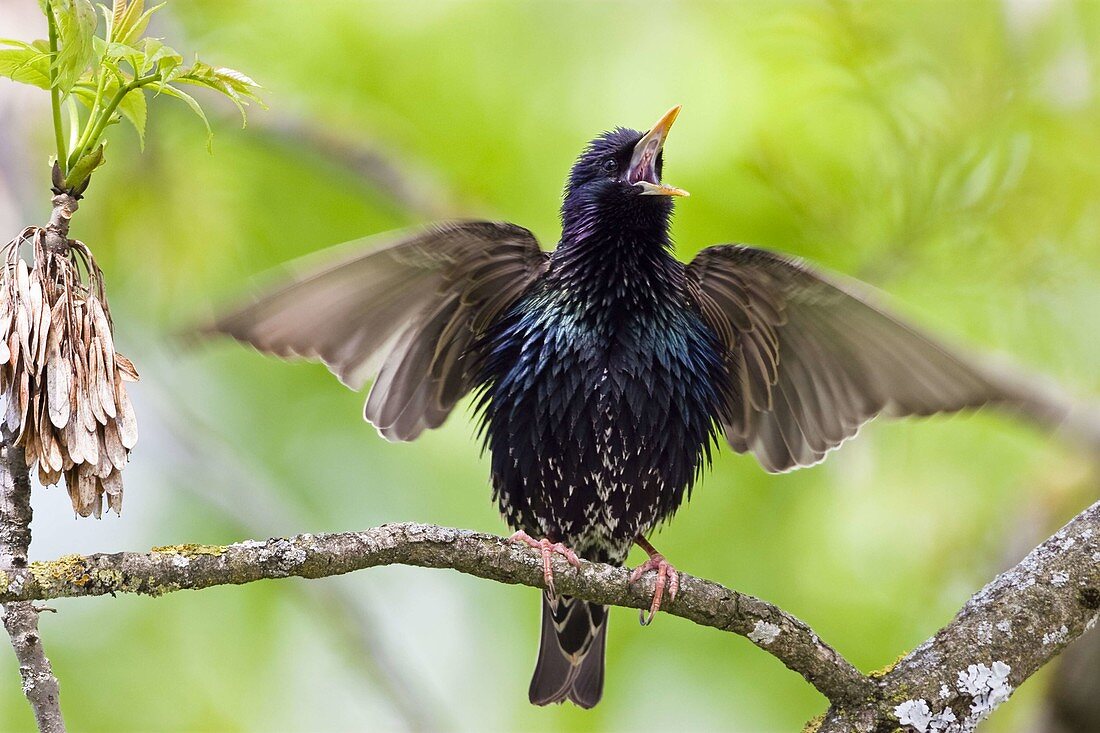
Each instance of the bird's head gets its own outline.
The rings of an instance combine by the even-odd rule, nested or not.
[[[672,208],[672,196],[688,196],[687,191],[661,183],[663,164],[663,144],[681,108],[677,106],[669,110],[646,132],[623,128],[606,132],[590,142],[573,167],[566,185],[562,214],[568,229],[571,220],[589,220],[594,216],[612,217],[626,224],[636,221],[641,224],[656,219],[667,221]]]

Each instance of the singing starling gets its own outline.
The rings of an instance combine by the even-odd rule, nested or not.
[[[632,577],[654,569],[659,577],[648,619],[677,587],[677,573],[644,538],[681,506],[721,436],[737,452],[753,454],[768,472],[781,472],[817,463],[879,413],[910,415],[953,411],[1004,399],[978,368],[876,305],[867,288],[773,252],[735,244],[711,245],[685,265],[673,256],[669,228],[674,199],[688,193],[662,182],[663,146],[680,107],[674,107],[646,132],[617,128],[592,140],[571,168],[561,208],[562,234],[554,252],[544,252],[530,231],[510,223],[453,220],[354,249],[217,321],[214,328],[272,354],[322,360],[345,384],[358,390],[375,374],[364,415],[389,440],[408,441],[441,424],[462,397],[474,392],[491,464],[493,496],[516,538],[541,549],[546,578],[540,651],[528,696],[537,705],[568,700],[588,709],[601,699],[608,608],[554,593],[550,553],[621,565],[636,542],[651,555]]]

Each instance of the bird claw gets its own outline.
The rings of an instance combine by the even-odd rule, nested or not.
[[[679,572],[658,553],[653,553],[649,559],[632,571],[629,582],[634,583],[649,571],[657,571],[657,578],[648,616],[645,610],[639,610],[639,620],[642,626],[647,626],[651,624],[661,606],[666,586],[667,585],[669,602],[674,600],[679,590]]]
[[[561,554],[577,571],[581,569],[580,560],[573,550],[560,542],[551,542],[548,538],[534,539],[521,529],[508,538],[507,542],[521,542],[533,548],[540,550],[542,558],[544,581],[547,589],[551,595],[556,595],[553,579],[553,573],[551,561],[553,553]]]

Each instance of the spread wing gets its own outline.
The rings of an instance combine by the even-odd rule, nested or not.
[[[281,358],[294,356],[320,360],[348,386],[359,390],[373,373],[378,375],[366,402],[365,417],[389,440],[412,440],[426,429],[439,426],[462,396],[471,389],[468,348],[473,340],[545,270],[547,259],[531,231],[506,223],[472,221],[443,223],[416,232],[392,235],[384,242],[353,243],[342,257],[323,252],[317,259],[327,263],[317,268],[299,268],[304,273],[218,320],[209,330],[224,333]]]
[[[815,272],[798,260],[739,245],[718,245],[702,250],[686,269],[698,286],[697,299],[705,317],[726,344],[732,390],[723,428],[729,444],[739,452],[752,452],[767,471],[779,472],[820,462],[828,452],[856,433],[862,424],[881,412],[897,416],[951,412],[1008,398],[969,361],[873,303],[873,295],[865,285]]]

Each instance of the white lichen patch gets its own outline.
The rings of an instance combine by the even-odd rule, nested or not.
[[[1007,620],[1003,620],[996,623],[996,628],[1004,634],[1010,639],[1013,637],[1012,626],[1011,622]]]
[[[894,711],[900,723],[919,733],[954,733],[960,730],[956,716],[950,707],[946,707],[940,712],[933,714],[926,701],[921,699],[907,701],[895,707]]]
[[[757,620],[752,631],[748,634],[748,638],[754,642],[766,646],[772,643],[779,635],[781,630],[777,625],[759,620]]]
[[[977,626],[976,631],[979,642],[984,644],[988,644],[992,642],[993,632],[993,624],[989,621],[981,621]]]
[[[179,568],[185,568],[191,563],[188,557],[181,555],[173,555],[171,561],[172,565]]]
[[[1008,676],[1011,670],[1008,664],[996,660],[990,668],[983,664],[969,665],[966,671],[959,672],[957,688],[960,692],[970,695],[972,699],[970,719],[974,720],[973,725],[986,717],[1011,695],[1012,689],[1008,683]]]
[[[922,733],[926,733],[932,716],[931,710],[924,699],[908,700],[895,707],[894,712],[900,723]]]
[[[1051,583],[1056,587],[1060,587],[1065,585],[1069,581],[1069,577],[1068,573],[1058,571],[1051,574]]]
[[[951,707],[946,705],[935,713],[925,699],[908,700],[895,707],[894,712],[900,723],[909,730],[918,733],[973,733],[977,725],[1010,696],[1012,689],[1008,682],[1010,666],[1000,661],[994,661],[991,667],[981,664],[969,665],[966,670],[959,672],[956,687],[958,693],[968,696],[971,701],[969,715],[964,719],[959,720]],[[947,699],[952,695],[949,687],[944,683],[940,689],[940,699]]]
[[[1055,644],[1060,643],[1065,640],[1068,633],[1068,629],[1067,626],[1063,625],[1059,629],[1049,633],[1044,634],[1042,641],[1043,645]]]

